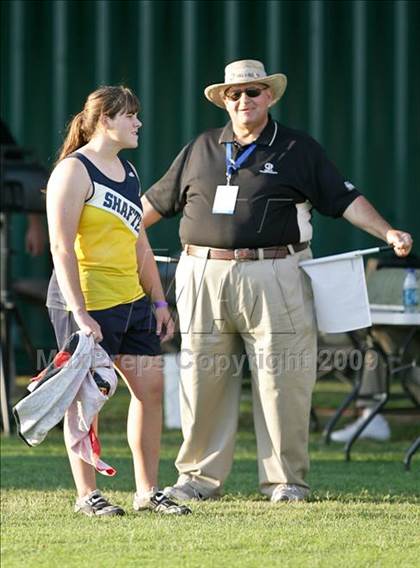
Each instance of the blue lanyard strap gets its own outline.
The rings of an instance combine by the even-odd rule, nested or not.
[[[229,142],[225,144],[226,156],[226,174],[228,182],[229,183],[231,176],[238,170],[251,154],[255,149],[257,145],[253,142],[235,161],[233,158],[233,142]]]

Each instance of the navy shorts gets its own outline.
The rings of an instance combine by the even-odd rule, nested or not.
[[[97,321],[101,328],[103,340],[100,344],[110,356],[127,354],[155,356],[161,354],[160,340],[156,333],[156,322],[150,301],[146,296],[134,302],[120,305],[108,309],[88,311],[90,315]],[[60,349],[71,334],[79,329],[74,319],[72,313],[62,309],[49,308],[49,314]]]

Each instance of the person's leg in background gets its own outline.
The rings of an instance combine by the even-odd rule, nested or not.
[[[332,441],[344,443],[348,442],[360,426],[371,412],[374,404],[373,396],[385,391],[385,385],[387,369],[387,363],[380,352],[374,349],[372,340],[369,336],[367,339],[367,351],[364,360],[362,373],[361,386],[359,394],[365,397],[372,397],[372,400],[362,398],[356,401],[356,407],[360,413],[360,417],[343,428],[332,432],[331,437]],[[387,421],[382,414],[377,414],[358,437],[381,441],[387,441],[390,437],[390,429]]]
[[[360,394],[366,396],[373,396],[384,391],[387,369],[387,363],[381,354],[372,350],[366,357],[364,364]],[[372,336],[387,356],[398,354],[398,349],[403,345],[408,332],[389,326],[377,326],[372,331]],[[402,365],[414,362],[412,375],[413,379],[408,382],[408,387],[414,399],[420,402],[420,386],[417,382],[419,373],[416,369],[420,362],[420,333],[416,333],[408,345],[402,360]],[[372,411],[373,402],[363,399],[356,402],[356,406],[361,412],[361,416],[355,421],[351,423],[344,428],[336,431],[331,434],[332,441],[345,443],[349,441],[360,425]],[[391,430],[388,422],[382,414],[377,414],[363,431],[359,437],[381,442],[389,440],[391,436]],[[371,339],[368,347],[373,348]],[[410,369],[405,372],[410,373]]]

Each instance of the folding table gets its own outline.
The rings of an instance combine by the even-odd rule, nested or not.
[[[346,460],[350,460],[351,448],[362,432],[376,415],[381,412],[392,413],[409,412],[420,413],[420,404],[411,393],[407,387],[406,371],[415,366],[415,362],[408,364],[403,364],[403,358],[404,354],[415,335],[420,329],[420,313],[406,313],[398,306],[386,306],[370,304],[370,308],[372,323],[372,327],[367,329],[367,333],[370,337],[374,348],[386,362],[386,376],[383,391],[374,395],[360,395],[363,365],[356,374],[352,391],[343,401],[332,418],[327,425],[324,434],[326,443],[329,443],[332,431],[345,410],[357,399],[367,399],[373,402],[372,412],[361,422],[359,427],[346,444],[344,449]],[[372,328],[377,325],[398,326],[406,331],[395,352],[387,355],[371,334]],[[414,404],[409,408],[384,408],[389,400],[408,399]],[[353,332],[348,332],[356,348],[360,349],[365,357],[368,350],[366,342],[360,339],[359,335]],[[410,467],[411,458],[420,446],[420,437],[415,440],[406,453],[404,463],[407,469]],[[401,373],[401,382],[404,390],[403,394],[390,393],[392,377]]]

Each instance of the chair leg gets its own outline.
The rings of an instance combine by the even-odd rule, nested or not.
[[[314,408],[312,406],[311,409],[310,414],[310,418],[312,429],[313,431],[318,432],[320,429],[320,423],[318,417]]]
[[[323,434],[325,443],[329,444],[331,439],[331,435],[336,425],[342,416],[345,410],[350,406],[352,402],[358,399],[362,383],[363,366],[355,372],[354,382],[352,390],[344,399],[341,403],[333,416],[326,424]],[[351,332],[349,335],[355,348],[359,350],[363,353],[363,358],[364,360],[366,349],[364,342],[355,333]]]
[[[20,312],[15,305],[13,308],[13,314],[16,320],[19,329],[22,335],[23,342],[25,346],[28,356],[35,370],[37,363],[37,353],[36,349],[33,344],[24,320]]]
[[[412,444],[408,449],[405,455],[404,460],[404,465],[406,470],[409,470],[411,465],[411,460],[414,454],[419,450],[420,446],[420,435]]]
[[[5,436],[9,436],[11,432],[10,413],[10,407],[9,402],[8,391],[6,383],[5,371],[3,363],[3,346],[0,353],[0,388],[1,394],[0,400],[1,408],[1,415],[2,429]]]
[[[350,439],[346,444],[344,449],[345,453],[345,457],[346,461],[350,461],[350,454],[352,446],[362,432],[373,419],[380,411],[381,409],[386,403],[389,397],[389,393],[384,393],[380,395],[378,404],[374,406],[369,414],[354,433]]]
[[[323,434],[325,443],[329,444],[331,439],[331,435],[336,425],[342,416],[343,412],[348,408],[353,401],[357,399],[360,389],[360,385],[359,383],[355,385],[352,391],[342,402],[332,417],[328,422],[325,427]]]

